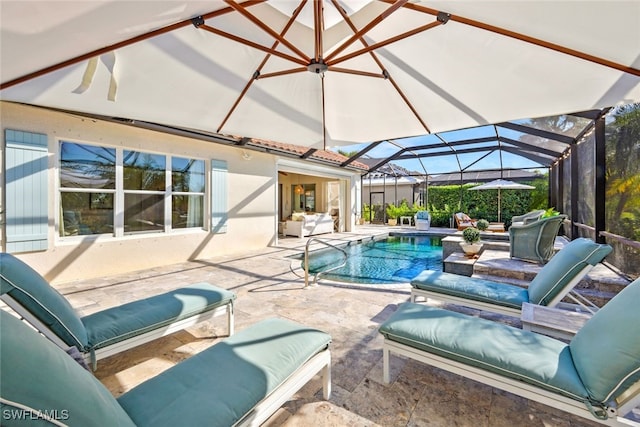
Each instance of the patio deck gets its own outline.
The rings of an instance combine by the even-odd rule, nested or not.
[[[286,238],[258,253],[189,262],[121,275],[59,285],[59,289],[83,315],[118,304],[194,282],[206,281],[236,292],[236,329],[240,330],[264,318],[275,316],[287,318],[326,331],[332,335],[333,393],[329,401],[322,400],[320,379],[313,380],[288,402],[267,422],[268,426],[487,426],[593,426],[597,424],[438,369],[394,356],[392,360],[392,383],[387,385],[382,382],[382,338],[377,331],[378,326],[394,312],[398,304],[409,299],[409,287],[361,286],[346,287],[321,284],[304,290],[304,280],[292,272],[289,256],[304,250],[306,239]],[[218,340],[217,333],[226,334],[225,320],[222,317],[100,361],[95,375],[117,396],[184,359],[210,346]],[[416,232],[413,228],[361,226],[353,233],[337,233],[318,237],[339,240],[352,240],[393,231]],[[455,230],[432,230],[436,234],[446,234]],[[511,318],[509,322],[519,325],[519,320]]]

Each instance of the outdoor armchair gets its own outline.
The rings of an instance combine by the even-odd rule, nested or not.
[[[472,227],[476,227],[477,223],[477,220],[471,218],[466,214],[462,212],[457,212],[454,216],[456,223],[457,229],[459,230],[463,230],[466,228]]]
[[[547,262],[554,255],[554,241],[563,222],[567,217],[566,215],[556,215],[520,225],[513,225],[509,228],[510,246],[510,257],[541,263]]]
[[[527,224],[531,222],[536,221],[544,214],[545,210],[535,210],[529,212],[522,215],[514,215],[511,220],[511,224],[514,225],[514,224],[519,225]]]
[[[414,218],[416,229],[417,230],[429,230],[431,217],[429,212],[425,210],[420,210],[422,211],[417,211],[415,215],[414,214]]]

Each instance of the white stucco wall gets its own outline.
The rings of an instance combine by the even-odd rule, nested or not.
[[[170,135],[48,110],[2,102],[0,113],[3,135],[6,129],[42,133],[48,136],[49,157],[48,192],[49,230],[47,251],[19,254],[15,254],[41,273],[52,283],[68,281],[132,271],[194,259],[205,259],[220,255],[242,253],[266,247],[276,239],[277,169],[277,157],[269,154],[253,152],[248,160],[243,157],[240,149],[202,141]],[[206,230],[191,230],[182,232],[127,236],[120,238],[108,236],[75,236],[71,238],[61,238],[56,233],[55,224],[59,198],[57,188],[59,140],[103,145],[208,160],[215,159],[228,161],[228,225],[226,234],[213,234]],[[0,235],[0,242],[4,248],[4,235]],[[0,186],[4,192],[4,177]],[[209,222],[207,212],[205,223]],[[208,196],[205,203],[209,204]]]

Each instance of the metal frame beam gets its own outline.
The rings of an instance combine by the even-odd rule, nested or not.
[[[516,146],[524,149],[528,151],[534,151],[538,153],[548,155],[557,158],[563,154],[566,149],[560,152],[555,151],[550,149],[537,146],[526,142],[514,140],[510,138],[500,136],[499,139],[501,142]]]
[[[534,128],[520,124],[513,123],[509,122],[503,122],[495,125],[497,126],[532,135],[561,142],[566,144],[570,144],[575,141],[575,138],[557,133]]]
[[[594,213],[595,235],[594,240],[599,243],[606,243],[606,238],[599,233],[606,230],[606,193],[606,159],[605,136],[605,118],[604,114],[596,119],[595,124],[595,192],[594,196],[595,200]]]

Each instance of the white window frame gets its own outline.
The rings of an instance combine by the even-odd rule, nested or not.
[[[56,187],[55,208],[55,234],[57,242],[76,242],[89,239],[94,240],[126,239],[131,238],[155,237],[159,235],[180,234],[207,231],[207,208],[209,189],[209,161],[205,158],[181,154],[175,155],[143,149],[81,141],[68,138],[58,138],[56,148],[57,162],[55,172]],[[61,186],[60,175],[62,168],[61,149],[62,143],[67,143],[97,147],[102,147],[115,150],[115,189],[75,188]],[[110,233],[61,236],[60,231],[62,216],[61,195],[65,192],[78,193],[82,192],[93,193],[109,193],[114,194],[113,220],[114,232]],[[143,153],[165,156],[165,191],[138,190],[124,190],[124,170],[123,159],[124,151],[137,151]],[[124,216],[125,194],[162,194],[164,198],[164,225],[163,230],[124,232]],[[204,162],[204,192],[172,192],[172,157],[197,160]],[[195,195],[203,197],[202,210],[203,226],[180,228],[172,228],[172,199],[173,195]]]

